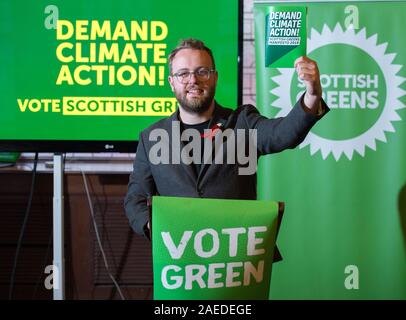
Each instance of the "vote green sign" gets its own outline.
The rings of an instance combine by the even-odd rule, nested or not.
[[[280,299],[406,299],[406,107],[406,42],[400,40],[406,27],[406,1],[334,1],[324,2],[294,1],[293,6],[307,5],[307,55],[318,63],[324,100],[332,110],[315,125],[297,149],[260,158],[258,173],[258,195],[260,199],[285,199],[288,212],[278,239],[278,246],[284,254],[284,263],[274,265],[271,298]],[[266,68],[264,50],[265,15],[269,13],[269,6],[278,5],[279,1],[265,3],[256,3],[254,7],[255,23],[257,106],[262,114],[269,117],[279,117],[287,114],[306,89],[293,68]]]
[[[167,197],[154,197],[152,204],[152,240],[154,284],[154,299],[268,299],[275,241],[277,231],[279,207],[278,202],[270,201],[259,201],[185,198]]]

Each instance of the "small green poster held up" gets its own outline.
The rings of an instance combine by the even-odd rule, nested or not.
[[[269,12],[265,18],[265,26],[266,30],[265,37],[265,67],[280,68],[294,68],[294,62],[297,58],[306,54],[306,21],[307,7],[303,6],[269,6]]]
[[[163,300],[189,300],[202,299],[206,300],[255,299],[265,300],[269,298],[271,274],[276,236],[281,217],[283,211],[278,202],[273,201],[206,199],[167,197],[153,197],[152,206],[152,241],[154,284],[154,299]]]

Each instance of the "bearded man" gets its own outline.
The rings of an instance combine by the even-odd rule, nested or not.
[[[281,151],[290,148],[294,148],[302,142],[314,124],[329,111],[322,98],[322,91],[319,72],[316,62],[306,57],[300,57],[295,62],[295,68],[299,77],[305,84],[306,90],[289,114],[284,117],[269,119],[261,115],[253,105],[242,105],[234,110],[220,106],[214,99],[218,76],[212,51],[201,41],[194,39],[185,39],[169,54],[169,84],[176,97],[179,106],[178,110],[169,117],[161,120],[141,132],[132,174],[131,174],[124,206],[130,225],[136,233],[150,238],[149,201],[155,195],[181,197],[210,198],[256,200],[257,192],[257,176],[256,171],[244,175],[240,169],[247,164],[241,162],[242,156],[222,164],[203,156],[218,152],[231,155],[240,147],[246,148],[246,153],[255,148],[255,162],[260,156]],[[202,148],[190,149],[193,161],[181,161],[179,154],[186,155],[180,149],[191,139],[197,135],[192,132],[196,132]],[[228,144],[221,149],[211,143],[214,138],[224,132],[236,133],[232,142],[236,145]],[[170,155],[170,162],[158,162],[155,153],[157,142],[164,146],[160,150]],[[174,139],[174,128],[180,128],[183,137]],[[197,149],[205,151],[196,153]]]

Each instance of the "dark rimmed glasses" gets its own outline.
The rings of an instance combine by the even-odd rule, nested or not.
[[[180,83],[185,84],[189,82],[192,74],[194,74],[197,80],[201,81],[205,81],[209,80],[211,73],[215,72],[217,70],[202,67],[193,71],[183,70],[173,74],[172,76],[176,78]]]

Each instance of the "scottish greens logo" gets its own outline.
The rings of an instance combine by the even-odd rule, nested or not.
[[[387,53],[388,42],[379,44],[377,33],[367,38],[367,32],[365,28],[356,33],[353,29],[343,30],[339,23],[332,31],[325,24],[320,34],[313,28],[308,42],[308,54],[319,63],[321,74],[321,82],[323,89],[323,98],[333,111],[314,128],[299,147],[303,148],[309,144],[311,156],[320,150],[323,160],[331,153],[337,162],[343,154],[351,161],[355,151],[363,157],[365,153],[365,146],[377,151],[376,140],[387,142],[385,132],[396,132],[392,122],[402,120],[396,111],[406,107],[400,99],[406,92],[399,88],[405,79],[397,74],[403,66],[393,63],[396,53]],[[293,69],[277,69],[281,74],[272,78],[278,86],[270,92],[278,97],[272,105],[280,110],[276,116],[282,116],[287,114],[305,89],[304,84],[298,80]]]

